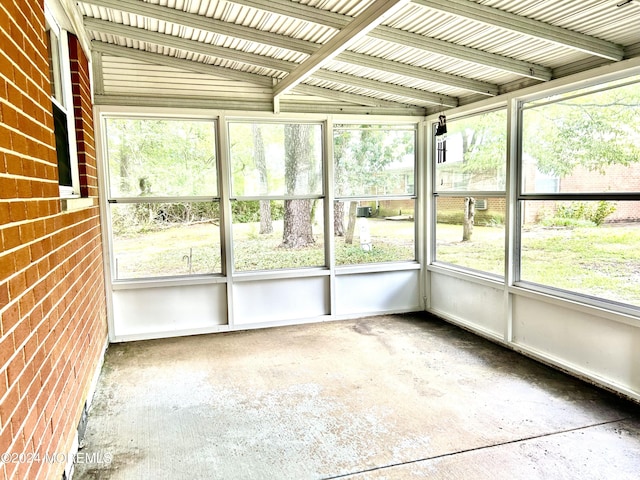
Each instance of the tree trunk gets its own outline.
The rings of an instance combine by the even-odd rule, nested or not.
[[[285,200],[284,205],[284,213],[285,219],[283,237],[283,246],[289,248],[300,248],[315,243],[312,230],[311,214],[312,206],[312,200],[308,199],[296,199],[294,200]]]
[[[273,232],[273,227],[270,200],[260,200],[260,206],[259,210],[260,218],[260,225],[259,234],[268,234]]]
[[[303,166],[308,166],[311,153],[311,131],[309,125],[287,124],[285,128],[285,178],[286,194],[291,195],[297,195],[296,189],[299,173],[304,170]],[[312,231],[312,199],[293,199],[284,201],[284,215],[283,246],[289,248],[300,248],[315,243]]]
[[[259,173],[260,189],[261,194],[268,194],[268,180],[264,144],[261,131],[258,125],[252,125],[253,141],[256,167]],[[270,200],[260,200],[260,234],[268,234],[273,232],[273,229]]]
[[[334,236],[345,236],[344,219],[344,201],[334,201]]]
[[[463,224],[463,236],[462,241],[470,241],[472,236],[473,230],[475,211],[475,198],[471,197],[465,197],[465,206]]]
[[[123,140],[121,145],[120,158],[119,172],[120,180],[120,192],[123,196],[130,193],[129,178],[129,174],[130,160],[128,154],[126,150],[126,136],[123,136]],[[142,191],[142,185],[140,195],[142,195],[146,192]]]
[[[356,221],[357,205],[357,201],[350,201],[349,214],[347,230],[345,240],[345,244],[353,244],[353,239]]]

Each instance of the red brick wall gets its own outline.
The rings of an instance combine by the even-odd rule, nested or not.
[[[74,90],[74,98],[82,196],[92,198],[92,206],[75,211],[63,211],[59,198],[42,0],[25,0],[18,2],[1,2],[0,10],[0,452],[39,454],[67,453],[70,449],[90,384],[106,340],[106,312],[97,193],[96,168],[87,59],[74,37],[70,37]],[[35,463],[0,464],[0,478],[60,478],[64,465],[60,463]]]
[[[447,223],[462,223],[464,215],[465,201],[465,197],[444,197],[442,196],[437,198],[437,221]],[[487,222],[493,221],[504,223],[506,216],[506,197],[474,197],[478,200],[485,199],[487,208],[485,210],[475,209],[475,225],[482,225]]]

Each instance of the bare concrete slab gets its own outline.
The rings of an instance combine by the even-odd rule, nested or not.
[[[373,317],[366,319],[113,345],[109,349],[89,420],[82,452],[89,461],[77,465],[74,479],[321,479],[343,478],[516,479],[640,479],[640,407],[424,314]]]

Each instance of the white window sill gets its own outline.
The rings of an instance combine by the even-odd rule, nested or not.
[[[64,212],[68,212],[80,210],[96,206],[98,205],[98,199],[94,197],[87,198],[60,198],[61,210]]]

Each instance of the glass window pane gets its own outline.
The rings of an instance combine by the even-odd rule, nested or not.
[[[219,226],[219,202],[186,202],[184,203],[155,203],[115,204],[111,205],[111,214],[113,235],[114,279],[125,279],[221,273],[221,256]]]
[[[348,126],[337,125],[334,131],[334,153],[335,189],[337,197],[377,196],[392,195],[415,195],[415,128],[406,126],[402,127],[379,125]]]
[[[436,251],[435,256],[435,261],[448,263],[461,267],[468,268],[499,276],[504,276],[505,260],[505,197],[482,198],[478,197],[438,197],[436,207],[437,220],[435,234]],[[473,220],[465,230],[465,218],[469,218],[466,214],[466,198],[473,198],[475,202],[475,214]]]
[[[342,223],[334,222],[336,265],[349,265],[386,262],[412,261],[416,260],[415,247],[415,225],[414,221],[415,203],[414,199],[398,200],[385,200],[381,199],[376,201],[335,201],[335,212],[336,218],[342,218]]]
[[[609,202],[601,201],[570,202],[566,201],[522,201],[521,280],[623,303],[640,306],[640,202],[626,201]]]
[[[323,201],[319,199],[267,200],[251,201],[232,201],[234,267],[236,271],[269,270],[325,266],[323,223]]]
[[[507,126],[505,110],[498,110],[460,119],[447,121],[447,133],[443,144],[444,154],[435,163],[435,191],[504,191],[506,187],[506,140]]]
[[[216,197],[218,192],[216,166],[215,122],[210,121],[153,119],[124,119],[108,118],[106,124],[110,193],[111,197],[132,197],[201,196]]]
[[[640,191],[640,83],[587,94],[576,98],[568,98],[549,104],[523,110],[522,171],[523,192],[528,193],[587,193]]]
[[[229,128],[230,149],[232,180],[232,197],[251,196],[272,196],[322,194],[322,129],[320,125],[308,124],[242,123],[230,123]]]
[[[56,146],[56,151],[58,170],[58,181],[60,185],[65,186],[72,187],[72,180],[71,159],[69,145],[69,133],[66,113],[53,103],[54,131]]]

